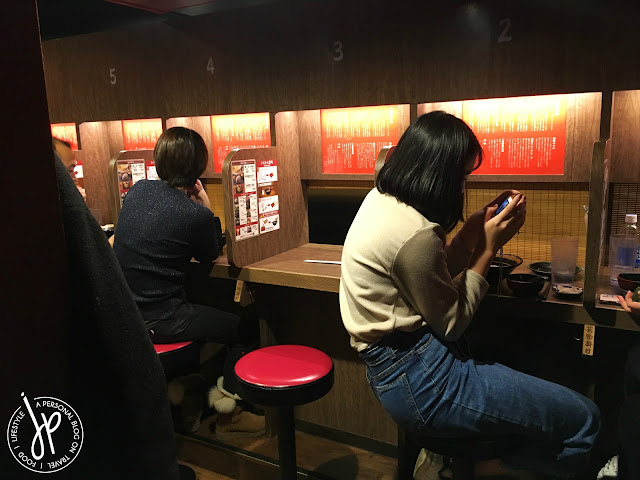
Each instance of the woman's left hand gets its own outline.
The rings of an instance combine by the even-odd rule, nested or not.
[[[461,228],[459,234],[465,243],[468,250],[473,251],[475,248],[479,240],[484,234],[484,225],[487,220],[487,208],[493,205],[500,205],[507,197],[519,194],[520,192],[516,190],[506,190],[488,204],[483,207],[469,216]]]
[[[619,302],[623,309],[629,313],[640,314],[640,302],[636,302],[632,300],[633,292],[627,291],[625,297],[618,295]]]

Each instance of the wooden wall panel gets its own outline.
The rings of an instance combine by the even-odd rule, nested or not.
[[[640,89],[631,91],[620,91],[614,92],[613,100],[611,132],[611,172],[610,181],[616,183],[625,183],[640,182]]]
[[[640,84],[640,48],[633,19],[639,10],[637,5],[602,2],[569,6],[568,2],[517,3],[493,0],[467,6],[452,2],[410,2],[310,0],[303,3],[287,0],[273,4],[199,17],[173,18],[165,23],[150,24],[50,41],[43,46],[52,122],[106,120],[313,109],[367,105],[406,104],[435,101],[635,88]],[[115,68],[117,84],[110,84],[110,68]],[[216,70],[207,71],[209,57]]]
[[[112,157],[125,148],[122,129],[122,122],[118,121],[108,122],[85,122],[79,125],[80,138],[82,138],[83,173],[88,207],[97,210],[102,219],[103,224],[115,223],[115,217],[110,201],[109,163]]]

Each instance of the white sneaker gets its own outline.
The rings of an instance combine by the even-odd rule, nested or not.
[[[597,476],[597,480],[606,479],[614,479],[618,477],[618,456],[615,456],[608,460],[608,461],[602,468],[599,472]]]
[[[421,449],[414,468],[413,477],[414,480],[441,480],[440,472],[444,469],[443,457],[439,455],[424,449]]]

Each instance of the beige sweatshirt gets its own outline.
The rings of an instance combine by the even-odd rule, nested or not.
[[[440,339],[457,340],[470,322],[489,285],[483,276],[465,268],[472,253],[466,249],[462,240],[457,236],[446,246],[446,233],[441,226],[428,220],[413,208],[374,188],[364,200],[348,232],[343,249],[339,298],[342,320],[351,338],[351,346],[360,351],[394,330],[413,331],[427,324]]]

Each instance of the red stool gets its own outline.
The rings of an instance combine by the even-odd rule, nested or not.
[[[175,377],[189,373],[196,372],[199,370],[199,345],[191,341],[167,344],[154,344],[154,348],[159,357],[167,378],[167,382],[171,381]]]
[[[279,345],[261,348],[250,352],[239,359],[235,366],[235,373],[239,395],[247,402],[270,407],[276,407],[278,412],[278,442],[280,471],[282,480],[295,480],[297,476],[294,420],[293,407],[315,401],[329,392],[333,385],[334,373],[333,362],[329,356],[314,348],[298,345]]]

